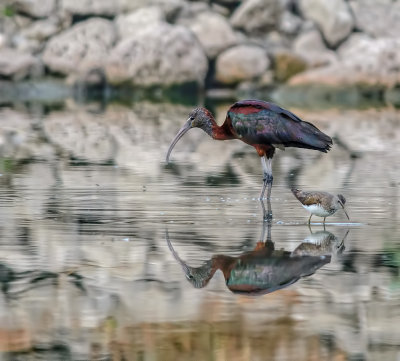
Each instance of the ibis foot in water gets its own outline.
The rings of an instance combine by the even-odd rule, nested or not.
[[[270,199],[267,198],[267,209],[265,208],[265,204],[262,198],[260,201],[263,213],[263,221],[266,222],[271,222],[273,217],[272,213],[272,209]]]

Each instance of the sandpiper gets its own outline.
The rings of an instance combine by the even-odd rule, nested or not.
[[[311,220],[312,215],[314,215],[325,218],[324,219],[323,223],[325,223],[326,217],[333,215],[338,209],[342,208],[344,211],[348,219],[350,219],[344,207],[346,200],[342,194],[334,195],[327,192],[317,191],[303,191],[296,188],[292,188],[291,190],[294,195],[300,202],[306,210],[308,210],[311,214],[308,221],[309,225]]]

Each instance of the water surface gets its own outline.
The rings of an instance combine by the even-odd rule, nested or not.
[[[169,143],[185,120],[190,107],[165,103],[138,102],[130,106],[112,105],[101,108],[95,104],[81,105],[70,102],[59,109],[45,110],[39,107],[1,107],[0,152],[0,283],[0,351],[4,360],[385,360],[399,360],[400,320],[400,216],[399,175],[400,113],[392,108],[357,110],[292,110],[335,138],[335,146],[328,154],[292,149],[277,152],[273,163],[274,183],[271,202],[274,218],[269,225],[264,220],[258,196],[261,189],[261,163],[255,151],[238,141],[216,142],[198,130],[191,130],[174,148],[169,167],[163,162]],[[308,214],[289,191],[292,185],[309,190],[322,190],[344,194],[351,223],[340,210],[328,220],[324,228],[316,216],[310,229],[307,224]],[[227,106],[223,104],[214,108],[221,123]],[[198,283],[192,279],[200,274],[208,282]]]

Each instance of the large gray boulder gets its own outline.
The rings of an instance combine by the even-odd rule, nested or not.
[[[153,26],[158,23],[164,22],[165,18],[164,14],[160,8],[155,6],[145,7],[132,12],[128,14],[121,15],[117,17],[115,22],[117,27],[119,39],[123,39],[131,37],[150,26]]]
[[[400,35],[400,1],[383,0],[379,1],[373,0],[351,0],[349,3],[355,18],[357,28],[370,35],[376,37],[393,37],[398,38]]]
[[[215,58],[220,52],[237,43],[237,38],[229,22],[222,15],[211,12],[202,12],[188,22],[187,25],[195,34],[199,40],[209,58]]]
[[[277,49],[271,55],[273,63],[273,67],[274,75],[275,79],[280,82],[284,82],[298,73],[304,71],[307,67],[307,62],[299,55],[287,50],[283,49]]]
[[[6,38],[5,34],[1,34],[0,32],[0,49],[4,48],[5,46],[6,48],[7,42],[7,36]]]
[[[134,11],[144,7],[153,6],[159,7],[167,18],[173,18],[184,8],[186,4],[186,0],[114,0],[114,2],[118,4],[118,7],[121,14]]]
[[[197,2],[185,1],[183,6],[180,10],[177,19],[177,23],[184,25],[187,25],[191,21],[199,14],[203,12],[209,12],[211,9],[209,5],[207,3],[203,2]]]
[[[52,14],[55,9],[56,5],[56,0],[42,0],[38,1],[32,0],[14,0],[13,6],[16,10],[24,13],[36,18],[41,18],[46,17]]]
[[[102,0],[61,0],[61,8],[67,12],[72,14],[83,15],[101,15],[112,16],[118,13],[119,9],[118,1]]]
[[[327,48],[324,43],[322,37],[320,33],[317,29],[312,29],[302,33],[294,40],[293,45],[293,51],[307,61],[309,67],[316,67],[325,66],[334,62],[337,61],[337,56],[335,52]]]
[[[354,26],[354,20],[348,5],[344,0],[300,0],[300,7],[305,18],[309,19],[316,23],[321,30],[325,39],[331,46],[335,46],[348,37]]]
[[[135,11],[144,7],[153,6],[159,7],[167,17],[172,17],[178,13],[183,6],[184,8],[185,0],[61,0],[61,9],[68,13],[72,14],[85,16],[89,15],[106,16],[114,16]]]
[[[35,65],[37,64],[36,58],[29,54],[18,51],[17,50],[5,47],[0,49],[0,76],[2,77],[9,78],[15,80],[19,80],[27,76]]]
[[[235,28],[242,29],[247,33],[252,34],[256,34],[263,33],[274,28],[279,24],[281,15],[283,11],[283,5],[281,0],[246,0],[235,10],[231,17],[231,23]]]
[[[203,83],[208,67],[208,62],[205,53],[194,34],[183,26],[160,23],[149,27],[131,37],[122,40],[115,46],[107,60],[106,71],[107,77],[110,83],[115,84],[128,83],[141,86],[161,85],[166,86],[191,82]]]
[[[51,38],[47,44],[42,57],[44,63],[51,71],[67,75],[73,73],[78,73],[82,71],[87,71],[95,68],[102,67],[108,54],[116,39],[116,33],[113,25],[110,21],[99,18],[94,18],[77,24],[71,28]]]
[[[317,84],[321,84],[333,86],[346,86],[351,85],[391,87],[400,83],[400,39],[386,38],[376,39],[372,39],[365,35],[361,34],[353,34],[339,49],[339,61],[331,65],[311,70],[297,75],[290,80],[291,85]]]
[[[291,12],[287,10],[282,13],[279,24],[278,29],[281,32],[288,35],[293,35],[297,34],[302,24],[302,19]]]
[[[220,82],[226,84],[234,84],[242,81],[251,80],[261,76],[269,68],[270,62],[266,50],[260,47],[252,45],[240,45],[231,48],[225,51],[218,56],[216,63],[216,79]]]
[[[20,34],[25,37],[29,39],[35,39],[33,40],[43,41],[54,35],[61,29],[61,25],[59,20],[53,17],[49,17],[51,18],[36,21],[31,24],[27,27],[21,30]]]

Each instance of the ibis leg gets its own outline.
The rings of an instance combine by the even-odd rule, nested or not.
[[[261,157],[261,161],[263,169],[263,187],[260,195],[260,199],[261,201],[264,197],[265,191],[268,185],[267,196],[267,200],[269,200],[270,199],[273,180],[272,169],[272,158],[266,159],[265,155],[264,157]]]
[[[270,199],[267,199],[267,210],[265,207],[264,201],[261,197],[260,202],[262,207],[263,213],[263,221],[266,222],[271,222],[272,218],[272,209]]]
[[[263,169],[263,187],[259,198],[262,204],[264,215],[264,220],[272,220],[272,211],[270,199],[271,195],[272,183],[273,179],[272,172],[272,165],[271,167],[272,160],[271,158],[267,159],[264,155],[262,158],[261,156],[261,161]],[[265,206],[263,202],[265,191],[267,187],[268,185],[267,194],[267,213],[265,210]]]
[[[312,214],[311,214],[308,221],[308,225],[310,225]]]
[[[272,223],[272,219],[265,216],[266,214],[264,204],[265,203],[261,202],[263,210],[263,225],[260,240],[257,245],[261,245],[264,246],[262,248],[266,248],[271,252],[275,251],[274,250],[274,244],[272,241],[271,233]],[[260,247],[258,249],[262,247],[258,246]]]

